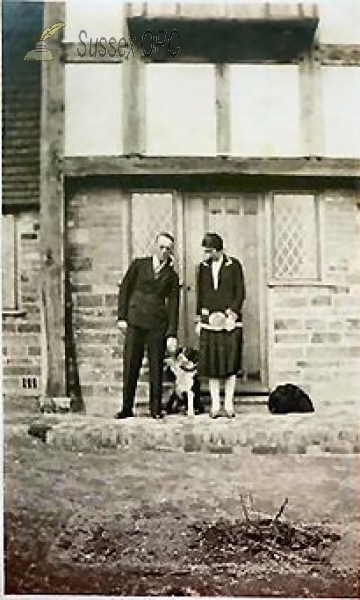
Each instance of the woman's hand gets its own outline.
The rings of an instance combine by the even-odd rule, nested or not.
[[[229,308],[225,310],[225,315],[236,321],[238,317],[237,313],[236,313],[231,309]]]

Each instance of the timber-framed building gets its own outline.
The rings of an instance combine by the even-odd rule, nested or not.
[[[207,229],[223,234],[227,250],[242,260],[246,279],[247,296],[244,314],[244,372],[238,383],[238,394],[263,395],[279,383],[298,383],[319,402],[355,401],[360,368],[359,259],[360,59],[360,13],[356,0],[341,3],[167,4],[150,3],[90,5],[82,15],[75,3],[4,3],[3,186],[3,389],[8,401],[45,394],[51,397],[73,396],[75,405],[89,412],[113,412],[121,394],[121,343],[116,326],[117,284],[133,257],[149,252],[156,231],[167,228],[175,234],[181,287],[180,342],[194,344],[195,265],[201,258],[201,237]],[[54,60],[45,62],[22,60],[44,28],[60,21],[67,24],[46,42]],[[177,32],[170,42],[151,49],[152,38],[144,32]],[[129,38],[136,39],[130,53]]]

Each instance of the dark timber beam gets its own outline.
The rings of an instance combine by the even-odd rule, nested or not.
[[[136,44],[139,51],[143,50],[145,32],[149,30],[155,34],[159,31],[178,32],[173,44],[173,51],[179,47],[179,51],[174,58],[182,63],[188,57],[196,56],[200,59],[209,59],[213,62],[236,62],[256,60],[262,61],[275,60],[286,62],[296,58],[309,49],[313,41],[318,22],[318,17],[295,16],[252,18],[208,18],[205,14],[198,17],[193,17],[173,15],[159,16],[134,16],[129,19],[129,31]],[[155,50],[154,44],[148,40],[147,51],[159,60],[173,60],[169,51],[170,42],[162,46],[158,45]]]
[[[64,174],[74,176],[99,175],[184,175],[215,174],[284,176],[360,178],[360,159],[324,158],[311,157],[307,158],[259,158],[215,157],[152,157],[130,156],[90,156],[88,157],[65,157],[63,166]]]
[[[360,45],[351,45],[329,44],[319,44],[314,53],[314,58],[323,65],[336,66],[360,66]]]
[[[106,43],[102,42],[102,47],[98,46],[96,56],[90,56],[90,47],[90,43],[86,44],[86,48],[79,42],[63,42],[62,46],[61,61],[68,63],[124,63],[133,60],[136,55],[140,61],[146,63],[154,62],[152,58],[148,58],[137,48],[123,48],[123,40],[119,52],[119,43],[121,36],[116,39],[115,47],[109,45],[109,39]],[[314,43],[313,56],[318,63],[325,65],[360,66],[360,45],[334,44],[322,44]],[[306,51],[295,57],[262,57],[254,55],[249,55],[244,59],[234,61],[240,64],[282,64],[287,63],[296,64],[302,61],[308,55]],[[211,55],[198,56],[189,54],[185,55],[180,52],[174,59],[169,56],[158,57],[158,62],[170,62],[198,64],[222,62],[218,57]],[[93,42],[91,52],[94,53],[94,44]],[[225,60],[224,62],[235,62]]]
[[[64,132],[64,67],[61,61],[61,38],[65,29],[61,28],[53,37],[46,40],[47,48],[53,52],[53,61],[42,61],[41,136],[41,266],[41,305],[43,321],[42,336],[43,341],[44,379],[43,384],[45,396],[51,398],[65,396],[66,386],[65,376],[64,311],[64,201],[62,165]],[[65,22],[65,4],[61,2],[50,2],[44,4],[44,28],[59,22]]]

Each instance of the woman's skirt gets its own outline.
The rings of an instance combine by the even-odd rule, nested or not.
[[[242,365],[242,328],[237,328],[232,331],[214,331],[206,329],[202,329],[200,336],[198,375],[212,378],[225,378],[231,375],[237,374],[241,369]]]

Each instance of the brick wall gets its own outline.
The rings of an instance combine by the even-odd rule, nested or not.
[[[39,246],[39,215],[37,211],[22,212],[18,215],[19,245],[19,284],[20,288],[19,305],[20,312],[16,314],[9,314],[3,313],[2,319],[3,335],[3,392],[5,397],[34,397],[39,395],[41,384],[41,352],[40,329],[40,313],[38,289],[38,279],[40,263]]]
[[[320,217],[322,278],[321,286],[277,286],[269,290],[270,387],[287,381],[297,383],[303,387],[318,401],[333,401],[356,400],[360,389],[360,313],[359,309],[360,291],[359,234],[359,211],[355,197],[344,194],[327,194],[322,200]]]
[[[127,264],[124,247],[124,238],[126,234],[126,226],[122,217],[125,199],[117,188],[89,187],[85,185],[69,195],[67,203],[68,254],[69,258],[71,288],[73,305],[73,327],[80,381],[85,407],[88,412],[104,413],[107,403],[116,409],[120,401],[122,340],[116,326],[117,316],[117,284]]]

